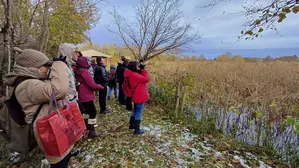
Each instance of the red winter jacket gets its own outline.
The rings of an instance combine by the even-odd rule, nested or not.
[[[141,74],[137,72],[130,71],[127,68],[124,74],[124,78],[128,77],[128,80],[132,88],[135,88],[132,95],[132,100],[135,104],[139,104],[146,103],[150,98],[150,97],[147,84],[149,83],[150,79],[148,72],[145,69],[141,70]]]
[[[100,84],[96,84],[94,81],[92,76],[89,70],[90,65],[88,63],[87,59],[84,57],[79,57],[77,61],[77,66],[75,75],[76,77],[77,82],[81,83],[80,84],[78,94],[79,102],[84,102],[93,101],[95,98],[94,94],[94,90],[104,89]]]

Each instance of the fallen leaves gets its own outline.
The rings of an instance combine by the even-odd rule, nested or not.
[[[266,164],[259,161],[257,157],[251,154],[245,154],[239,151],[230,151],[231,147],[229,144],[223,141],[217,142],[213,136],[209,135],[203,138],[193,134],[189,130],[184,127],[182,122],[174,124],[167,120],[161,120],[161,116],[153,111],[147,111],[144,113],[142,126],[146,132],[143,136],[139,136],[133,135],[133,131],[128,129],[128,122],[130,114],[118,106],[110,103],[110,107],[112,114],[108,116],[100,116],[97,128],[103,132],[101,138],[96,140],[84,139],[77,143],[76,146],[81,152],[78,156],[73,158],[70,163],[71,168],[121,167],[209,167],[216,167],[221,168],[239,166],[243,164],[253,166],[260,163],[261,165]],[[30,162],[26,162],[23,167],[30,167]],[[42,161],[43,165],[49,164]],[[254,162],[249,161],[254,159]]]

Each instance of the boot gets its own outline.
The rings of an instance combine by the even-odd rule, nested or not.
[[[70,153],[72,157],[74,157],[78,156],[81,152],[79,149],[72,149]]]
[[[129,128],[130,129],[134,129],[134,116],[131,116],[130,119],[129,125],[130,123]]]
[[[89,128],[88,138],[96,138],[100,136],[96,131],[95,127],[94,126],[94,125],[89,124],[88,128]]]
[[[84,119],[84,120],[86,127],[86,131],[90,130],[89,129],[88,119]]]
[[[134,127],[135,129],[134,134],[141,134],[145,133],[145,131],[141,129],[140,130],[140,126],[141,120],[135,120],[134,123]]]

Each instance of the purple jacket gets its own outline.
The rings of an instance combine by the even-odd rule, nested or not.
[[[90,66],[86,57],[79,57],[76,63],[77,63],[76,74],[76,79],[80,84],[78,94],[79,102],[85,102],[92,101],[95,99],[94,90],[104,89],[100,84],[96,84],[94,81],[92,76],[89,71]]]

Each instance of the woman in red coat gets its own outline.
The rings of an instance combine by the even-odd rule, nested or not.
[[[146,66],[135,61],[131,61],[128,66],[127,69],[124,74],[124,80],[128,80],[123,84],[128,84],[131,89],[131,95],[130,95],[134,104],[134,108],[130,119],[130,129],[135,129],[134,134],[143,134],[145,130],[141,130],[140,127],[141,120],[142,114],[144,107],[145,103],[150,99],[147,83],[148,84],[150,80],[148,72],[144,69],[145,67]]]
[[[97,111],[93,101],[94,101],[95,98],[94,91],[95,90],[105,89],[99,84],[95,83],[91,74],[89,71],[90,66],[86,57],[80,56],[82,57],[79,57],[76,63],[77,65],[75,73],[75,76],[78,83],[80,83],[78,90],[78,94],[79,100],[83,107],[83,111],[82,111],[87,127],[89,131],[89,138],[94,138],[99,136],[100,135],[96,133],[94,124],[95,125],[97,123],[96,119],[96,115]]]

